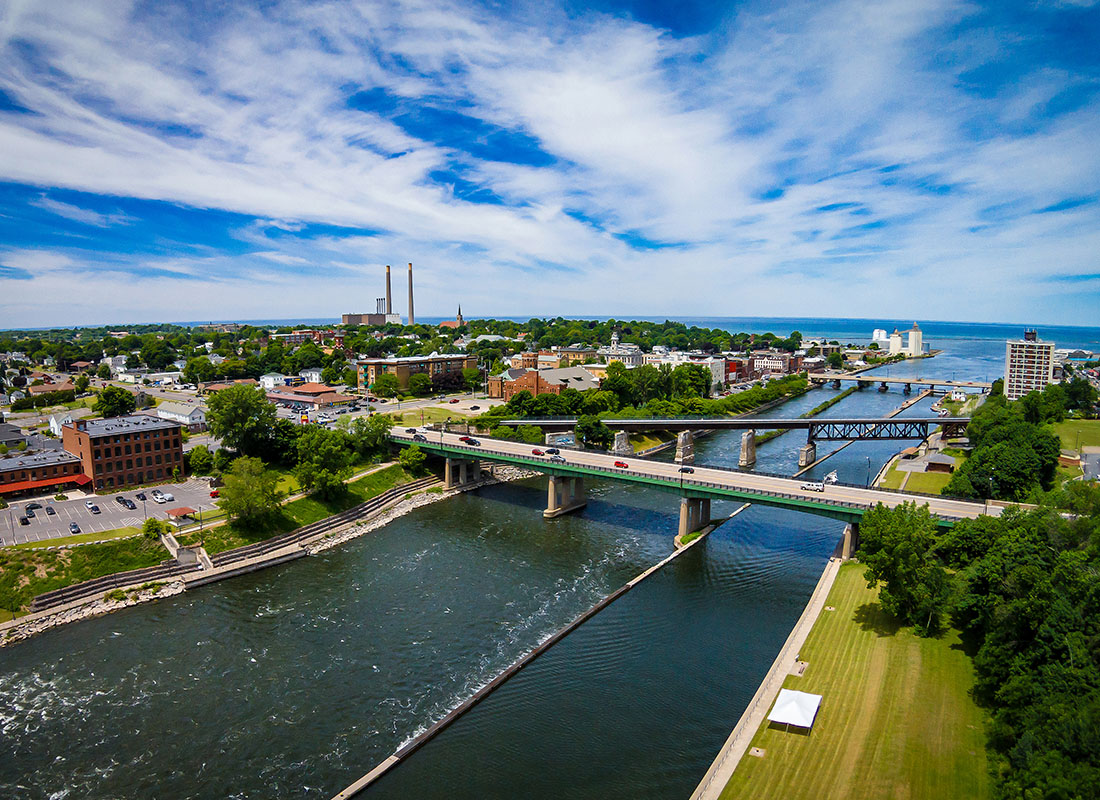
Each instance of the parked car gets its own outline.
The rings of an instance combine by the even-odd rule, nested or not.
[[[91,509],[95,504],[94,502],[90,500],[86,500],[85,503],[86,508]]]
[[[159,495],[152,495],[152,501],[158,504],[163,504],[167,502],[166,496],[158,494]]]
[[[801,490],[807,491],[824,492],[825,488],[824,482],[808,482],[801,485]]]
[[[548,454],[553,455],[559,455],[561,451],[557,448],[547,448],[545,452]]]
[[[209,494],[210,498],[215,498],[219,497],[220,491],[219,493],[219,489],[215,488],[215,489],[211,490]]]
[[[166,501],[174,501],[175,499],[173,494],[169,493],[165,493],[163,496]]]
[[[81,530],[79,526],[76,522],[71,522],[69,525],[69,530],[71,534],[80,534]]]
[[[40,509],[44,507],[41,504],[37,502],[31,502],[24,506],[28,509]]]
[[[536,448],[535,447],[532,451],[532,455],[538,456],[542,456],[545,455],[544,451],[540,449]]]
[[[623,461],[614,461],[614,467],[622,469],[628,469],[629,465]]]
[[[25,516],[19,516],[19,525],[26,526],[30,524],[30,520]]]
[[[123,505],[129,510],[136,510],[136,505],[133,500],[127,498],[123,498]]]
[[[125,507],[126,503],[126,498],[122,496],[117,496],[115,499],[116,502],[124,507]]]
[[[29,506],[25,506],[25,516],[29,518],[34,518],[36,515],[34,509]]]
[[[413,441],[418,442],[427,442],[427,437],[422,434],[418,433],[413,435]]]
[[[97,515],[101,513],[100,508],[96,505],[93,504],[89,509],[93,515]]]
[[[693,467],[687,466],[681,466],[678,471],[678,472],[686,474],[694,474],[695,471]]]
[[[52,516],[56,515],[55,509],[51,506],[46,506],[45,512],[48,516]]]
[[[140,492],[135,495],[136,500],[141,501],[143,502],[147,500],[147,498],[145,494]]]
[[[550,457],[550,461],[556,463],[566,463],[566,459],[559,455],[555,454]]]

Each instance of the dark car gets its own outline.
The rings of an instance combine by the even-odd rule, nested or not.
[[[20,518],[19,516],[19,524],[25,526],[30,524],[30,520],[25,516],[21,516]]]
[[[545,452],[550,455],[558,455],[560,454],[560,450],[556,448],[548,448]]]
[[[34,509],[29,506],[25,507],[25,516],[29,518],[34,518],[36,515]]]
[[[136,493],[135,498],[139,501],[145,502],[147,499],[146,495],[143,493]]]
[[[96,505],[93,504],[89,509],[92,514],[100,514],[101,512],[100,508]]]
[[[82,532],[79,526],[76,522],[71,522],[69,525],[69,529],[71,534],[78,534]]]
[[[133,501],[128,498],[124,498],[123,505],[129,510],[136,510],[136,505]]]
[[[550,456],[550,461],[556,463],[566,463],[566,459],[558,454]]]
[[[467,440],[467,444],[471,446],[479,446],[481,445],[480,441],[472,438],[471,438]]]
[[[48,506],[45,508],[45,512],[48,516],[52,516],[56,514],[55,510],[52,506]]]
[[[126,506],[126,498],[122,496],[117,496],[115,499],[116,502],[124,507]]]
[[[687,466],[681,466],[678,471],[685,474],[694,474],[695,471],[693,467]]]
[[[404,431],[409,434],[414,434],[418,431],[417,430],[416,428],[408,428]]]
[[[37,502],[29,502],[24,508],[31,509],[40,509],[44,507],[41,504]]]
[[[470,408],[470,410],[479,410],[481,406],[477,405],[471,405]]]
[[[413,437],[413,441],[420,442],[427,442],[427,438],[422,434],[416,433]]]

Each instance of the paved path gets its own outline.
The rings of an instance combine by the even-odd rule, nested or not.
[[[824,571],[807,605],[750,703],[697,788],[691,796],[691,800],[716,800],[722,792],[767,714],[787,677],[791,673],[803,645],[825,604],[842,562],[839,558],[831,558]]]

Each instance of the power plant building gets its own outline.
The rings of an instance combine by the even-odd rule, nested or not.
[[[393,312],[391,277],[391,267],[386,265],[386,276],[385,297],[376,299],[376,309],[374,313],[347,313],[342,315],[342,323],[346,326],[381,326],[389,324],[401,324],[402,321],[400,315]],[[408,279],[409,324],[413,324],[413,305],[412,264],[409,262]]]

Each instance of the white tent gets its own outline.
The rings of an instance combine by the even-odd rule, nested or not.
[[[806,728],[812,728],[821,701],[823,696],[793,690],[781,689],[776,701],[767,717],[769,721]]]

